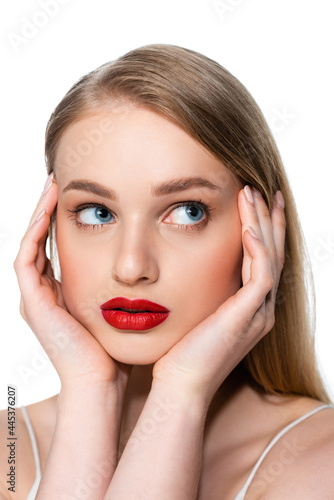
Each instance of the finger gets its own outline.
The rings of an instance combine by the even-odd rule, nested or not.
[[[29,296],[29,286],[38,286],[40,283],[40,273],[44,270],[40,268],[45,266],[45,257],[43,257],[44,247],[51,215],[57,203],[57,189],[55,184],[52,184],[43,198],[43,203],[40,203],[39,209],[42,209],[27,231],[22,239],[19,252],[14,263],[14,266],[17,276],[21,293],[27,293]],[[39,269],[37,269],[36,264],[39,256]],[[25,285],[27,287],[24,292]]]
[[[250,268],[251,258],[242,236],[242,243],[243,255],[241,275],[242,275],[242,283],[245,284],[249,280],[250,276]],[[248,206],[249,202],[246,195],[246,201],[244,196],[243,189],[238,194],[238,204],[239,214],[242,226],[242,235],[245,229],[244,226],[244,212],[248,210]]]
[[[277,203],[277,197],[275,196],[272,210],[270,215],[267,206],[261,194],[258,190],[254,189],[255,195],[255,206],[256,206],[263,235],[264,240],[268,253],[271,264],[272,274],[274,280],[274,284],[272,289],[267,296],[267,303],[274,309],[275,305],[277,290],[284,260],[285,219],[284,211]],[[280,201],[284,203],[283,195],[279,196]]]
[[[243,231],[247,229],[248,226],[251,226],[255,231],[260,241],[263,241],[262,233],[258,215],[257,210],[255,205],[254,188],[252,188],[247,184],[241,191],[240,209],[241,221],[243,225]]]
[[[247,185],[239,192],[238,197],[238,205],[241,223],[242,225],[242,233],[244,233],[249,226],[253,227],[257,235],[261,238],[261,232],[255,207],[253,194],[251,188]],[[242,275],[242,279],[244,285],[250,278],[250,273],[251,257],[246,246],[245,246],[243,242],[243,252]]]
[[[28,229],[29,229],[42,209],[45,195],[47,194],[52,185],[56,183],[56,182],[53,171],[48,177],[45,183],[43,191],[41,195],[34,211],[29,222]]]
[[[20,303],[19,310],[22,317],[25,321],[27,320],[25,311],[24,304],[22,296],[20,298]]]
[[[276,294],[276,289],[278,285],[277,255],[277,252],[273,235],[273,227],[272,222],[271,215],[268,208],[266,203],[260,191],[254,188],[253,190],[254,194],[254,199],[262,234],[264,244],[267,250],[270,262],[272,275],[274,283],[273,289],[269,293],[267,300],[272,299]]]
[[[40,246],[40,242],[44,239],[44,235],[47,230],[50,220],[50,216],[45,212],[35,221],[27,232],[22,240],[20,250],[14,263],[14,267],[16,272],[19,286],[25,301],[40,284],[40,273],[36,266],[36,260]]]
[[[265,201],[262,195],[259,190],[253,188],[255,207],[257,212],[259,224],[261,229],[263,241],[268,251],[268,253],[272,263],[274,264],[276,260],[276,251],[275,244],[273,236],[273,230],[271,216],[269,210]]]
[[[22,244],[29,231],[42,211],[45,210],[50,217],[50,218],[55,209],[57,204],[58,194],[57,184],[51,180],[48,186],[46,191],[42,193],[32,217],[31,217],[29,226],[24,236],[21,241]],[[45,233],[45,240],[47,236],[47,233]]]
[[[246,317],[246,322],[251,320],[262,304],[265,300],[267,295],[273,287],[273,281],[268,253],[264,244],[260,239],[253,237],[247,229],[243,235],[244,243],[251,257],[250,278],[248,281],[231,299],[235,301],[235,305],[236,309],[231,317],[232,321],[237,317],[243,321]],[[240,316],[240,310],[244,313]]]
[[[285,248],[286,226],[286,221],[284,209],[284,199],[282,194],[279,190],[275,196],[273,209],[272,212],[273,236],[277,253],[277,261],[280,274],[284,266],[285,256]]]

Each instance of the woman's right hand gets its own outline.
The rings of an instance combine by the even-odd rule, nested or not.
[[[132,366],[121,363],[112,359],[89,331],[68,312],[63,297],[61,284],[55,279],[50,262],[45,253],[45,245],[51,216],[56,206],[58,195],[55,181],[52,174],[47,180],[44,191],[41,196],[22,241],[14,265],[21,293],[20,311],[22,316],[34,332],[55,367],[62,382],[62,386],[75,388],[108,384],[115,385],[121,396],[124,396]]]

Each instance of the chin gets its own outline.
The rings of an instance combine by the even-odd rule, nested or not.
[[[105,342],[105,339],[97,339],[98,341],[109,355],[116,361],[131,365],[147,365],[155,363],[169,351],[172,346],[170,342],[157,341],[158,339],[144,337],[141,333],[139,338],[131,338],[131,334],[127,333],[119,339],[114,339],[110,342]]]
[[[140,354],[132,352],[123,353],[115,352],[108,352],[111,357],[116,361],[127,364],[132,365],[148,365],[153,364],[159,360],[163,355],[162,353],[161,356],[147,355],[147,353]]]

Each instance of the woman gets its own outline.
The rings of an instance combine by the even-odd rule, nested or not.
[[[60,395],[22,409],[17,416],[21,447],[19,461],[29,464],[21,472],[15,495],[2,479],[2,498],[33,498],[38,487],[37,499],[222,499],[331,498],[333,486],[331,461],[334,457],[333,407],[318,375],[311,339],[312,327],[306,287],[306,256],[293,198],[274,140],[262,115],[249,93],[233,76],[215,62],[195,52],[175,46],[153,45],[137,49],[83,77],[72,87],[51,116],[46,133],[46,157],[49,176],[14,264],[22,296],[21,312],[50,357],[61,379]],[[53,270],[44,250],[49,225]]]

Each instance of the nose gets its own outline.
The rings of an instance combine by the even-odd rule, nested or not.
[[[127,226],[119,230],[116,243],[116,249],[112,266],[112,278],[116,281],[124,285],[131,286],[141,283],[153,283],[158,279],[159,271],[157,259],[158,257],[154,250],[155,246],[153,240],[152,234],[149,234],[149,230],[141,224],[132,223],[131,227]]]

